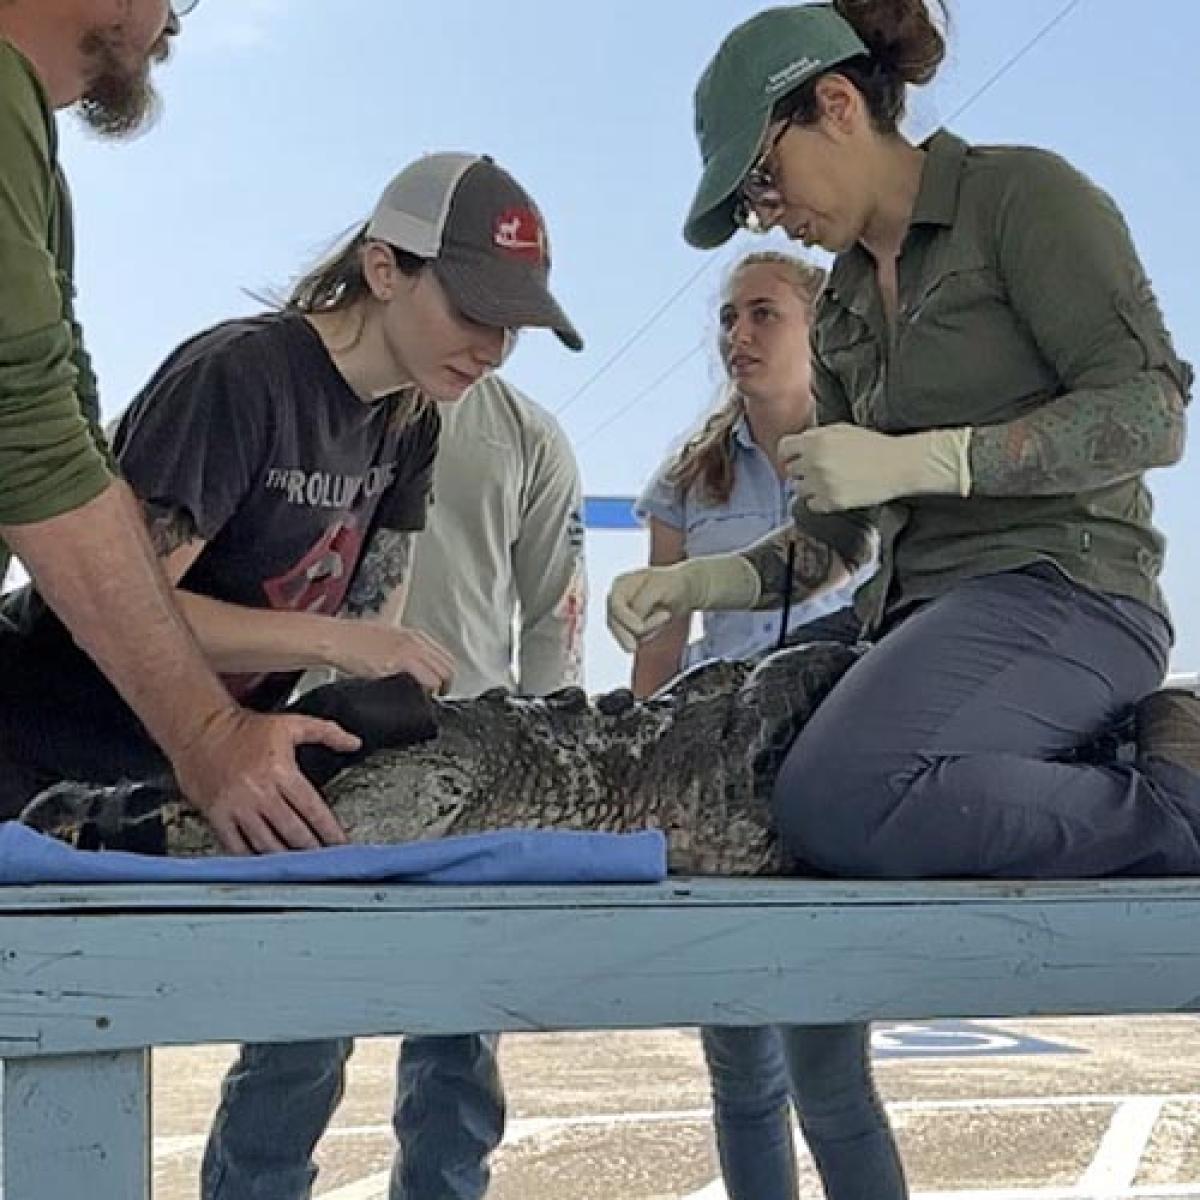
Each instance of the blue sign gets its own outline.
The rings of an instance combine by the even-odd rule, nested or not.
[[[632,530],[642,527],[633,514],[634,496],[589,496],[584,498],[584,524],[588,529],[609,530]]]

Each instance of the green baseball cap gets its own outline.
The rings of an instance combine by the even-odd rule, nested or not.
[[[755,161],[776,102],[806,81],[840,63],[869,51],[851,25],[828,3],[769,8],[746,21],[729,33],[700,79],[695,92],[695,127],[704,169],[684,227],[684,238],[696,248],[713,248],[727,241],[737,229],[733,215],[737,191]]]

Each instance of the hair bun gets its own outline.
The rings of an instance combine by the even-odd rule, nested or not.
[[[905,84],[925,85],[933,78],[945,55],[946,48],[944,36],[933,19],[925,0],[835,0],[834,7],[859,35],[879,68]],[[948,19],[943,5],[943,17]]]

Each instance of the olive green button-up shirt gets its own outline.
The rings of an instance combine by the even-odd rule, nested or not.
[[[80,507],[105,489],[113,478],[99,428],[95,380],[73,312],[73,245],[69,195],[57,165],[54,120],[41,86],[27,61],[9,44],[0,39],[0,525],[37,522]],[[0,579],[10,557],[0,542]]]
[[[897,264],[899,309],[890,325],[881,304],[874,260],[861,245],[838,257],[816,312],[812,332],[814,383],[819,425],[850,422],[892,435],[947,427],[1004,425],[1063,397],[1085,407],[1113,389],[1146,389],[1148,373],[1162,373],[1186,399],[1192,371],[1178,359],[1124,222],[1110,198],[1062,159],[1046,151],[1017,147],[975,147],[944,131],[930,139],[910,229]],[[797,511],[797,523],[836,545],[828,523],[841,521],[848,541],[870,524],[879,532],[881,565],[855,601],[870,627],[904,604],[938,595],[964,579],[1050,560],[1085,587],[1131,597],[1165,612],[1158,582],[1164,542],[1151,523],[1151,501],[1139,473],[1115,471],[1101,486],[1074,494],[916,496],[832,518]]]

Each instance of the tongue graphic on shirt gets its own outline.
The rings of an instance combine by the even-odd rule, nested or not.
[[[339,522],[326,530],[317,541],[291,569],[263,583],[263,592],[272,610],[336,615],[340,609],[361,553],[363,539],[361,531],[355,524]],[[225,683],[234,697],[240,700],[252,693],[266,678],[265,674],[225,676]]]

